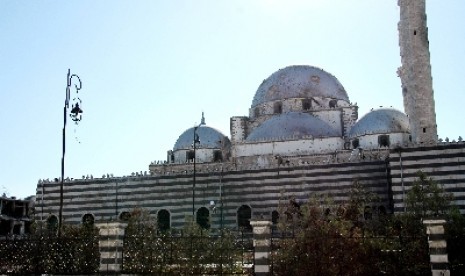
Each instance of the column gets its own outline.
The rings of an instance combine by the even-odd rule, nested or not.
[[[449,276],[450,272],[448,267],[448,263],[447,244],[445,238],[444,223],[445,225],[446,221],[442,219],[434,219],[430,220],[424,220],[423,223],[426,227],[428,238],[432,276]]]
[[[100,267],[99,272],[106,274],[119,274],[122,269],[122,261],[123,240],[125,233],[126,223],[118,222],[110,222],[106,223],[96,223],[96,225],[99,229],[99,240],[100,262]]]
[[[272,222],[268,221],[251,221],[250,223],[253,228],[253,243],[255,251],[254,254],[254,271],[256,276],[265,275],[270,275],[270,268],[271,246],[271,228]]]

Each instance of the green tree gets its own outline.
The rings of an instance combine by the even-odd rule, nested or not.
[[[431,178],[421,171],[419,171],[411,189],[408,191],[406,199],[406,211],[395,216],[393,227],[398,234],[401,240],[401,255],[404,263],[402,275],[428,275],[430,271],[429,249],[428,247],[426,230],[422,220],[435,217],[449,220],[452,209],[452,195],[446,192]]]
[[[210,229],[205,229],[201,227],[191,219],[187,219],[185,226],[182,230],[161,231],[154,220],[148,212],[142,209],[135,209],[131,214],[126,231],[124,244],[123,271],[133,273],[160,275],[186,275],[190,274],[203,275],[233,274],[242,271],[242,267],[237,265],[239,251],[235,246],[235,237],[230,231],[222,230],[214,235]]]
[[[321,200],[314,197],[300,207],[293,198],[280,207],[280,213],[285,215],[280,216],[279,228],[281,232],[292,236],[280,239],[279,248],[273,256],[274,268],[273,272],[277,275],[375,275],[377,268],[371,257],[372,252],[369,247],[365,247],[363,231],[363,211],[365,206],[371,202],[373,195],[364,191],[363,187],[355,181],[351,194],[351,198],[347,204],[336,205],[328,198]]]
[[[414,217],[418,219],[423,219],[427,217],[437,217],[439,216],[446,217],[450,214],[453,197],[451,193],[446,193],[434,180],[421,171],[417,173],[418,177],[414,182],[407,195],[406,202],[406,214]]]

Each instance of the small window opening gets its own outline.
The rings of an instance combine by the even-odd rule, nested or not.
[[[426,128],[423,128],[423,133],[426,133]]]
[[[390,145],[390,140],[389,135],[379,135],[378,138],[378,146],[381,147],[389,147]]]
[[[412,142],[412,137],[413,136],[409,135],[409,141]]]
[[[359,139],[355,139],[352,141],[352,145],[354,149],[358,148],[359,146]]]
[[[280,114],[281,112],[282,114],[282,104],[281,102],[278,102],[274,103],[274,113]]]
[[[415,31],[414,29],[414,35],[418,34],[417,33],[416,29]]]
[[[222,152],[219,150],[215,150],[213,154],[214,155],[213,157],[214,161],[213,159],[214,162],[219,162],[223,161],[223,159]]]
[[[336,108],[337,106],[337,100],[333,99],[329,101],[329,107],[332,108]]]
[[[188,151],[186,153],[186,161],[190,161],[194,159],[195,155],[194,156],[194,151],[192,150]]]
[[[302,102],[302,110],[310,110],[311,108],[311,100],[307,99],[303,99]]]
[[[259,117],[260,115],[260,108],[258,107],[254,109],[254,117]]]

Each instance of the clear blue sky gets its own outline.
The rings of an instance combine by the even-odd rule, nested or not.
[[[91,173],[97,178],[108,173],[121,176],[137,171],[146,171],[151,161],[164,159],[180,134],[200,121],[201,111],[205,111],[206,123],[229,136],[229,120],[231,116],[247,115],[255,92],[261,82],[275,71],[288,65],[303,64],[318,66],[335,75],[346,89],[352,102],[358,104],[360,117],[373,107],[390,106],[403,110],[400,81],[395,72],[400,65],[397,29],[399,14],[396,0],[286,0],[106,1],[36,1],[0,0],[0,167],[2,171],[0,192],[19,197],[34,195],[38,179],[60,177],[62,116],[68,67],[82,79],[83,122],[77,127],[69,123],[67,130],[66,176],[78,178]],[[427,0],[430,48],[439,137],[456,139],[461,135],[465,138],[463,107],[465,100],[464,75],[465,53],[465,0]]]

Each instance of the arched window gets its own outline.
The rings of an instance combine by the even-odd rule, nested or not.
[[[196,221],[199,226],[204,229],[209,229],[210,227],[210,220],[209,218],[210,214],[209,210],[205,207],[202,207],[197,210],[197,212]]]
[[[91,214],[85,214],[82,218],[82,224],[87,225],[85,226],[90,226],[94,225],[94,216]]]
[[[333,99],[329,101],[329,107],[332,108],[336,108],[337,106],[337,100],[335,99]]]
[[[252,228],[250,222],[252,212],[250,207],[246,205],[242,205],[237,211],[237,218],[238,228],[241,229],[248,230],[252,230]]]
[[[132,215],[128,212],[122,212],[119,217],[120,220],[123,221],[128,222],[131,216]]]
[[[55,215],[51,215],[47,220],[47,229],[51,231],[56,231],[58,228],[58,219]]]
[[[271,216],[272,214],[272,224],[274,225],[278,224],[279,220],[279,212],[275,210],[273,210]]]
[[[166,231],[170,229],[170,212],[165,209],[161,209],[163,210],[158,211],[157,216],[157,221],[158,229],[162,231]]]
[[[372,218],[372,211],[371,207],[367,206],[366,206],[364,210],[364,216],[365,220],[371,220]]]
[[[379,215],[383,216],[387,214],[386,208],[384,206],[380,206],[378,210]]]

